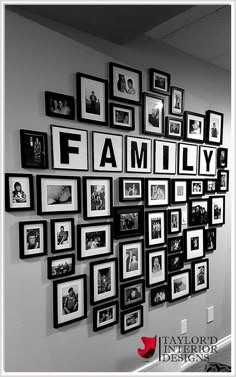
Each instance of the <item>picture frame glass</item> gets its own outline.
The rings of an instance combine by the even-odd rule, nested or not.
[[[187,182],[185,181],[174,181],[174,192],[175,202],[186,202],[187,198]]]
[[[179,236],[177,237],[173,237],[168,239],[168,252],[169,254],[183,252],[183,236]]]
[[[155,71],[155,70],[151,73],[152,75],[152,86],[151,90],[155,90],[156,91],[161,92],[164,94],[169,92],[169,89],[168,76],[163,73],[159,72],[161,71]]]
[[[165,285],[162,286],[153,288],[150,292],[151,294],[151,306],[155,306],[164,303],[167,299],[167,286]]]
[[[144,285],[144,281],[139,281],[141,282],[134,282],[124,287],[122,287],[124,290],[124,300],[123,304],[125,308],[129,308],[129,307],[137,305],[145,301],[145,296]]]
[[[139,309],[135,310],[131,311],[133,312],[125,313],[124,311],[124,332],[128,332],[135,329],[135,328],[140,327],[140,326],[142,322],[141,315],[141,310]]]
[[[171,137],[180,138],[182,137],[182,132],[183,122],[181,120],[173,119],[168,119],[167,126],[168,127],[167,132],[167,136]]]
[[[170,210],[170,233],[180,232],[181,226],[181,210],[177,209],[179,210]]]
[[[48,263],[50,263],[49,265],[49,269],[50,277],[48,277],[52,279],[61,277],[68,276],[74,273],[75,266],[74,263],[73,256],[71,255],[65,255],[65,256],[58,258],[51,258],[51,260],[49,259]]]
[[[207,224],[208,222],[209,207],[208,203],[208,199],[202,199],[204,200],[200,200],[192,201],[190,202],[189,215],[189,220],[190,225],[200,225]]]

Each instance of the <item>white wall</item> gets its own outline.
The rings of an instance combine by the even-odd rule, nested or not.
[[[217,229],[217,250],[208,256],[210,263],[210,289],[205,293],[195,295],[179,302],[154,308],[150,307],[148,289],[144,306],[144,327],[125,336],[120,335],[119,325],[97,333],[92,331],[92,308],[89,307],[88,319],[57,330],[53,328],[53,309],[52,282],[47,279],[46,274],[47,264],[46,257],[24,261],[19,259],[18,232],[18,221],[38,219],[36,211],[16,213],[6,213],[5,224],[5,248],[4,253],[5,267],[5,369],[9,372],[37,372],[41,371],[56,372],[78,372],[88,371],[115,372],[132,371],[144,363],[136,354],[136,349],[141,345],[140,336],[171,336],[180,335],[180,320],[188,318],[188,335],[213,335],[221,339],[230,333],[230,194],[226,195],[226,226]],[[5,133],[6,172],[14,172],[41,174],[42,171],[21,169],[19,129],[43,130],[49,133],[50,124],[78,127],[83,129],[110,132],[109,127],[93,126],[72,121],[64,121],[46,117],[44,110],[44,91],[48,90],[76,96],[76,87],[75,72],[81,72],[108,79],[108,62],[116,60],[135,68],[143,70],[143,91],[147,91],[147,69],[152,67],[172,73],[172,85],[180,86],[185,89],[185,109],[203,114],[208,108],[225,113],[224,134],[224,146],[229,148],[230,138],[230,76],[227,72],[206,64],[171,48],[144,39],[136,41],[125,47],[114,46],[110,49],[109,56],[99,52],[99,43],[96,50],[74,41],[11,12],[7,11],[6,16],[6,91]],[[206,308],[212,304],[215,308],[215,319],[211,324],[206,324]],[[76,273],[88,273],[89,263],[76,262]],[[115,197],[115,206],[117,202],[118,174],[114,174],[116,192]],[[141,118],[141,110],[136,106],[136,119]],[[75,216],[76,225],[82,221],[81,216]],[[48,170],[42,173],[59,174],[58,171]],[[137,120],[137,129],[132,134],[137,134],[141,126]],[[70,175],[75,173],[61,171],[62,175]],[[114,254],[118,255],[118,243]],[[51,216],[44,216],[48,221]]]

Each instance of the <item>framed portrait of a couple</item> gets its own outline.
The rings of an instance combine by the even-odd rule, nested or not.
[[[120,259],[119,257],[120,265],[120,280],[121,282],[136,278],[142,277],[144,273],[144,240],[136,240],[132,241],[123,242],[119,244],[120,252]]]
[[[167,116],[166,119],[165,127],[166,129],[166,133],[165,134],[167,138],[169,138],[181,140],[183,137],[183,120],[178,118]]]
[[[67,119],[70,120],[74,120],[75,118],[75,112],[74,97],[72,96],[46,91],[45,94],[45,101],[46,115],[48,116]]]
[[[83,177],[83,185],[84,219],[86,220],[94,218],[98,219],[101,218],[108,218],[112,216],[113,191],[112,178],[92,177]]]
[[[150,292],[150,296],[151,306],[156,306],[161,304],[167,301],[167,293],[168,295],[167,289],[167,285],[162,285],[151,289]]]
[[[35,131],[20,129],[21,155],[21,159],[22,167],[25,168],[48,169],[48,152],[47,133]]]
[[[155,95],[152,95],[147,93],[143,93],[143,133],[155,135],[164,135],[164,99]]]

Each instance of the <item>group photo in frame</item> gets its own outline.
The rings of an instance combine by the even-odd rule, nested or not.
[[[168,255],[168,272],[172,272],[178,270],[179,270],[184,267],[184,257],[183,253],[176,253],[174,254]]]
[[[77,226],[78,234],[77,232],[78,240],[78,260],[83,260],[100,257],[107,256],[113,254],[113,230],[111,221],[102,223],[83,224]]]
[[[163,95],[169,95],[170,93],[170,89],[171,75],[168,73],[152,68],[150,69],[149,70],[150,86],[150,90],[153,92],[159,93]]]
[[[33,221],[19,222],[19,255],[21,259],[25,259],[34,257],[38,257],[42,256],[47,255],[47,220],[40,220],[38,221]]]
[[[146,218],[146,247],[159,246],[165,244],[166,240],[167,229],[166,228],[166,212],[165,210],[163,211],[153,211],[145,212]]]
[[[207,228],[209,229],[205,229],[205,250],[206,252],[210,252],[216,250],[216,228]]]
[[[184,112],[184,93],[185,93],[184,89],[173,86],[171,86],[170,89],[170,93],[169,110],[170,114],[179,116],[183,116]]]
[[[121,177],[123,178],[119,178],[119,200],[120,202],[131,201],[142,201],[144,198],[144,178],[134,177],[136,178],[125,178]]]
[[[93,219],[109,218],[112,217],[113,193],[113,179],[110,177],[105,178],[93,176],[87,176],[83,178],[83,192],[84,214],[84,220]]]
[[[221,168],[227,168],[228,162],[228,149],[226,148],[218,148],[217,151],[217,168],[223,169]]]
[[[210,144],[217,145],[221,145],[223,141],[223,130],[224,114],[222,113],[211,110],[207,110],[206,113],[206,142]]]
[[[109,75],[110,95],[111,99],[138,105],[141,105],[142,81],[142,72],[136,69],[115,63],[111,62],[109,64]]]
[[[188,196],[191,197],[200,197],[204,195],[204,180],[198,179],[193,179],[188,181]]]
[[[139,305],[145,302],[145,280],[141,279],[122,284],[120,287],[120,305],[122,310],[131,308],[132,307]]]
[[[184,243],[185,261],[190,261],[192,260],[201,258],[205,256],[204,239],[204,227],[193,228],[195,229],[188,228],[190,229],[184,229]]]
[[[163,285],[151,289],[150,292],[150,300],[151,306],[156,306],[165,303],[167,300],[167,296],[168,294],[167,289],[167,285]]]
[[[186,269],[168,275],[168,288],[169,286],[168,300],[169,302],[173,302],[187,297],[191,294],[191,270],[190,269]]]
[[[204,115],[188,111],[185,111],[184,115],[185,129],[185,140],[199,143],[203,143],[204,142],[205,132],[205,117]]]
[[[154,158],[153,156],[154,164],[154,173],[157,174],[176,174],[176,170],[177,150],[177,143],[163,140],[154,140]]]
[[[53,282],[53,314],[54,328],[58,328],[81,320],[87,318],[87,276],[83,274],[54,281]]]
[[[52,253],[56,253],[74,250],[75,246],[75,239],[74,222],[74,218],[63,218],[59,219],[51,219],[50,221],[51,235],[51,251]]]
[[[21,129],[20,132],[21,157],[22,168],[48,169],[48,148],[47,133],[37,131],[25,130]]]
[[[77,87],[77,113],[78,121],[90,123],[94,123],[102,125],[107,125],[108,119],[108,84],[107,80],[93,76],[82,73],[76,73]]]
[[[93,309],[93,331],[96,332],[115,325],[118,324],[119,320],[119,305],[118,301],[112,301],[112,302],[105,304],[97,306]]]
[[[98,303],[102,303],[110,299],[114,299],[118,297],[118,258],[111,258],[109,259],[105,259],[100,261],[92,262],[90,264],[90,304],[93,305]]]
[[[183,252],[184,248],[183,236],[177,236],[169,238],[168,239],[168,254]]]
[[[120,129],[126,131],[130,131],[135,129],[135,108],[130,106],[115,103],[111,103],[109,104],[110,116],[110,127],[113,128]]]
[[[72,275],[75,273],[75,255],[73,254],[65,254],[62,256],[49,257],[47,261],[48,271],[48,276],[47,274],[48,279],[60,278],[63,277],[67,276]]]
[[[61,118],[70,120],[74,120],[75,118],[75,108],[74,97],[72,96],[67,95],[48,91],[45,91],[45,104],[46,114],[47,116]]]
[[[144,205],[138,205],[136,206],[128,206],[114,207],[114,238],[121,238],[137,236],[143,235],[144,231]]]
[[[208,222],[209,206],[208,199],[203,198],[205,199],[189,200],[188,205],[189,205],[188,216],[188,224],[189,226],[202,225],[206,225]]]
[[[170,180],[168,179],[151,178],[145,180],[145,196],[146,194],[145,203],[146,207],[159,206],[168,206],[169,204],[169,198],[170,194],[169,192]]]
[[[146,251],[146,286],[149,287],[162,283],[166,282],[167,278],[167,252],[166,248],[164,248],[160,249],[150,250]]]
[[[204,182],[204,194],[206,195],[215,193],[217,190],[217,180],[215,179],[205,179]]]
[[[167,116],[166,119],[165,125],[166,127],[165,134],[167,138],[171,138],[175,139],[180,140],[183,138],[183,120],[181,119],[169,116]]]
[[[171,182],[172,186],[171,195],[171,200],[173,204],[186,203],[187,201],[187,181],[183,179],[173,179]]]
[[[130,332],[138,329],[142,327],[144,322],[143,319],[143,307],[141,304],[140,306],[123,311],[120,314],[120,320],[121,334],[124,335]]]
[[[207,290],[209,287],[209,260],[207,259],[202,259],[201,261],[197,261],[192,263],[192,293],[196,293]]]
[[[225,224],[225,196],[212,196],[210,197],[209,198],[209,224],[210,226],[223,225]]]
[[[182,222],[182,216],[181,209],[179,208],[173,208],[168,210],[168,233],[171,234],[179,233],[181,232]]]
[[[147,93],[143,93],[143,133],[145,134],[149,134],[153,135],[160,136],[164,135],[165,131],[164,126],[165,126],[164,121],[164,99],[155,95],[154,95]]]
[[[81,186],[80,177],[65,176],[49,175],[37,175],[36,179],[37,189],[37,203],[38,207],[37,209],[39,215],[48,214],[71,213],[79,213],[81,209]]]
[[[123,282],[135,278],[141,278],[144,274],[144,240],[135,240],[133,241],[120,242],[119,247],[119,260],[120,264],[119,268],[120,272],[120,281]]]
[[[33,177],[31,174],[27,174],[5,173],[5,211],[19,211],[34,210],[34,200],[33,181]]]
[[[217,191],[220,192],[225,192],[229,191],[229,170],[218,170],[217,173]]]

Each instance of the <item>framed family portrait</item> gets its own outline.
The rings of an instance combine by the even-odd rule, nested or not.
[[[144,178],[140,178],[134,177],[136,178],[119,178],[119,200],[120,202],[131,201],[140,201],[144,199]]]
[[[156,306],[161,304],[167,301],[167,293],[168,295],[167,289],[167,285],[162,285],[151,289],[150,292],[151,306]]]
[[[124,335],[130,332],[138,329],[142,327],[143,327],[143,307],[141,304],[140,306],[123,311],[120,315],[121,316],[120,318],[121,334]]]
[[[210,252],[216,250],[216,228],[207,228],[209,229],[205,229],[205,250],[206,252]]]
[[[172,255],[169,255],[168,258],[168,271],[171,272],[178,270],[179,270],[184,267],[184,257],[183,253],[176,253]]]
[[[184,89],[182,89],[177,87],[171,86],[170,89],[170,99],[169,106],[170,106],[169,110],[170,114],[175,115],[182,116],[184,113]]]
[[[157,135],[162,136],[160,135],[164,135],[164,99],[160,97],[146,93],[143,93],[143,133],[148,134]]]
[[[209,225],[213,226],[216,225],[221,225],[225,224],[225,196],[213,196],[209,197]]]
[[[228,149],[226,148],[218,148],[217,151],[217,168],[227,168],[228,160]]]
[[[123,284],[120,287],[120,304],[122,310],[127,309],[136,306],[145,302],[145,281],[141,279],[137,280]]]
[[[54,328],[59,328],[66,325],[79,321],[87,317],[87,276],[84,274],[53,281],[53,308]]]
[[[130,106],[123,105],[114,103],[110,103],[110,127],[123,130],[130,131],[135,129],[135,108]]]
[[[27,168],[46,169],[48,168],[48,150],[47,133],[35,131],[21,129],[20,132],[21,156],[21,163],[23,168]]]
[[[72,96],[46,91],[45,94],[45,103],[46,115],[48,116],[66,119],[70,120],[74,120],[75,118],[75,110],[74,97]]]
[[[201,258],[205,256],[204,241],[204,227],[197,227],[199,228],[189,229],[184,229],[184,240],[185,244],[184,246],[185,256],[185,260],[188,261],[195,259]]]
[[[176,237],[168,238],[168,254],[177,253],[183,252],[184,249],[183,236],[174,236]]]
[[[195,180],[189,180],[188,183],[188,196],[195,197],[200,197],[204,195],[204,180],[197,179]]]
[[[130,241],[124,242],[119,244],[120,256],[119,260],[120,264],[120,281],[123,282],[135,278],[141,278],[144,274],[144,240],[137,240],[135,241]]]
[[[109,303],[97,306],[98,307],[93,308],[93,331],[96,332],[112,326],[117,324],[119,321],[119,305],[118,301],[113,301]]]
[[[208,222],[208,216],[209,212],[208,199],[202,199],[198,200],[190,200],[189,202],[189,206],[188,217],[189,215],[188,222],[189,226],[202,225],[206,225]]]
[[[49,175],[38,175],[36,180],[37,184],[37,196],[38,214],[40,215],[66,213],[76,213],[80,212],[80,208],[81,204],[80,201],[81,196],[80,177],[65,176]]]
[[[170,87],[171,75],[168,73],[152,68],[149,70],[150,84],[150,89],[151,91],[165,95],[169,95],[170,93]]]
[[[51,251],[52,253],[56,253],[74,250],[75,246],[74,222],[74,218],[63,218],[61,219],[51,219],[50,221],[51,233]]]
[[[177,150],[177,146],[176,148],[177,143],[163,140],[154,140],[154,173],[157,174],[176,174],[176,170]]]
[[[134,104],[141,105],[142,81],[142,72],[138,70],[125,66],[111,62],[110,61],[109,68],[109,74],[110,78],[109,82],[110,86],[110,95],[111,99]]]
[[[172,184],[171,199],[173,204],[186,203],[187,201],[187,182],[186,180],[176,179],[171,180]]]
[[[96,258],[102,256],[107,256],[113,254],[113,231],[111,221],[106,223],[97,223],[78,225],[78,260],[84,260],[92,258]]]
[[[137,236],[143,235],[144,231],[144,205],[138,205],[136,206],[128,206],[114,207],[114,234],[115,238],[121,238]]]
[[[77,111],[78,121],[98,124],[103,125],[107,125],[108,119],[108,84],[107,80],[81,73],[76,73],[77,85]]]
[[[215,179],[205,179],[204,182],[204,194],[206,195],[215,193],[217,189],[217,180]]]
[[[218,170],[217,173],[217,191],[220,192],[225,192],[229,191],[229,170]]]
[[[33,181],[33,176],[30,174],[23,174],[5,173],[5,211],[15,211],[34,210],[34,204]]]
[[[166,243],[166,236],[167,232],[166,225],[166,211],[150,211],[145,213],[146,215],[146,227],[147,233],[145,239],[146,237],[146,246],[149,247],[156,246],[160,246]]]
[[[111,177],[104,178],[100,177],[93,176],[89,177],[83,177],[83,191],[84,213],[84,220],[92,219],[96,218],[96,219],[113,217],[112,216],[113,192],[113,185]]]
[[[210,144],[217,145],[218,145],[222,144],[223,140],[223,128],[224,114],[216,111],[209,110],[207,111],[206,112],[206,142]]]
[[[145,192],[146,198],[145,203],[147,207],[158,206],[168,206],[169,204],[169,187],[170,181],[167,177],[167,179],[161,179],[151,178],[145,180],[146,187],[145,188]]]
[[[180,233],[181,231],[182,220],[181,217],[181,209],[179,208],[168,209],[168,233],[171,234]]]
[[[47,254],[47,221],[43,220],[35,221],[19,222],[19,243],[20,259],[24,259],[43,256]]]
[[[169,289],[168,298],[169,302],[173,302],[187,297],[191,294],[191,271],[190,269],[185,269],[175,273],[169,274],[168,281],[168,285]]]
[[[216,174],[216,148],[207,146],[206,145],[202,145],[200,146],[199,147],[199,165],[198,174],[200,175],[211,176],[215,176]]]
[[[110,258],[112,259],[107,259],[97,262],[90,262],[90,302],[92,306],[97,303],[101,303],[114,298],[118,297],[118,267],[117,258]]]
[[[149,287],[162,283],[164,283],[167,279],[167,253],[166,248],[162,248],[164,249],[148,250],[146,253],[146,286]]]
[[[48,279],[60,278],[63,277],[71,275],[75,273],[75,255],[73,254],[66,254],[62,256],[49,257],[47,262],[48,270]]]
[[[183,137],[183,120],[178,118],[167,116],[166,119],[166,132],[165,134],[167,138],[171,138],[181,140]]]
[[[204,115],[188,111],[185,111],[184,116],[185,114],[185,120],[184,118],[185,124],[185,140],[199,143],[203,143],[204,142],[205,130],[205,117]]]
[[[207,290],[209,287],[209,260],[207,259],[202,259],[201,261],[197,261],[192,263],[192,293],[196,293]]]

